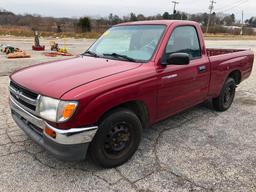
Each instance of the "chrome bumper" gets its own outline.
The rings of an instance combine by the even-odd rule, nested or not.
[[[91,142],[96,133],[98,128],[97,126],[81,128],[73,128],[66,130],[61,130],[54,127],[50,125],[42,119],[37,117],[23,109],[13,97],[10,97],[10,106],[11,110],[20,116],[20,117],[27,125],[31,124],[41,130],[42,134],[51,140],[59,144],[69,145],[86,143]],[[54,138],[45,133],[45,127],[49,128],[56,133],[56,137]]]

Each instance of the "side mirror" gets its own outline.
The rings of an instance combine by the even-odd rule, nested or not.
[[[185,53],[172,53],[174,54],[170,54],[168,57],[167,61],[167,65],[188,65],[190,62],[190,58],[189,54]]]

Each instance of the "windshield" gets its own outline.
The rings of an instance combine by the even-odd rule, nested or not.
[[[132,26],[119,26],[113,27],[105,32],[90,48],[87,52],[92,53],[98,56],[107,57],[123,60],[123,59],[131,61],[139,61],[143,62],[150,60],[153,55],[155,51],[166,26],[164,25],[134,25]]]

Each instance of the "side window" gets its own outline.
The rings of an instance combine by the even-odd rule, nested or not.
[[[166,47],[164,58],[164,62],[166,62],[169,55],[173,53],[186,53],[190,55],[191,60],[202,57],[201,56],[201,50],[198,35],[196,29],[192,26],[183,26],[175,28],[171,35]]]

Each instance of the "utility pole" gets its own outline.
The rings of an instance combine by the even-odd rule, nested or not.
[[[206,31],[206,33],[208,33],[211,20],[211,18],[212,12],[214,8],[214,4],[216,4],[216,1],[212,0],[210,1],[209,10],[210,10],[208,20]]]
[[[242,20],[241,33],[239,34],[243,35],[243,31],[244,23],[244,11],[242,11]]]
[[[175,19],[176,9],[176,5],[180,3],[177,1],[172,1],[173,5],[174,3],[173,12],[173,16]]]

